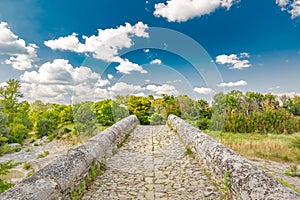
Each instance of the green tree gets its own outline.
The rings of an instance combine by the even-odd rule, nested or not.
[[[20,91],[21,85],[19,81],[14,79],[9,79],[6,83],[6,85],[1,87],[0,88],[0,104],[4,106],[4,113],[6,113],[12,115],[15,113],[19,98],[22,98],[23,96],[23,95]],[[10,117],[11,119],[14,117]]]
[[[296,116],[300,116],[300,96],[296,96],[291,100],[291,104],[289,110],[289,111]]]
[[[84,102],[77,104],[76,103],[73,107],[73,112],[75,127],[79,134],[90,135],[92,135],[97,128],[97,117],[94,111],[93,103],[86,101],[88,102]]]
[[[59,116],[60,121],[59,122],[59,127],[64,126],[62,125],[72,124],[74,120],[73,115],[72,108],[73,107],[69,106],[64,105],[63,109],[60,111]]]
[[[163,116],[158,113],[154,113],[150,118],[150,124],[153,125],[164,125],[166,120],[165,119]]]
[[[129,116],[129,112],[127,106],[123,104],[120,104],[114,101],[113,101],[112,105],[112,109],[114,120],[115,122],[119,121],[124,118],[128,116]]]
[[[133,114],[137,116],[140,121],[141,124],[145,125],[150,124],[149,116],[149,112],[151,107],[151,103],[149,99],[145,97],[142,97],[130,96],[128,104],[128,109],[130,114]]]
[[[208,102],[204,100],[198,100],[197,105],[197,117],[198,115],[197,125],[199,129],[204,130],[208,129],[210,125],[210,121],[212,114],[212,112],[211,107],[210,107]]]
[[[94,106],[94,110],[97,116],[98,121],[101,125],[106,126],[111,126],[114,122],[114,118],[112,110],[112,101],[111,99],[107,99],[107,100],[100,101],[95,103]]]
[[[11,79],[6,82],[6,85],[0,87],[0,103],[3,107],[3,111],[8,117],[7,123],[7,127],[10,127],[10,132],[5,135],[7,138],[9,143],[14,142],[22,143],[23,139],[25,139],[29,131],[32,127],[32,124],[28,117],[29,107],[28,102],[24,101],[20,103],[19,99],[23,97],[23,95],[20,91],[21,85],[18,80]]]
[[[210,125],[210,129],[213,130],[222,130],[224,125],[226,113],[226,96],[224,93],[220,92],[213,97],[212,108],[212,115]]]
[[[52,120],[44,118],[45,119],[42,119],[38,120],[36,130],[37,132],[35,133],[39,136],[38,137],[48,136],[52,134],[56,129],[57,125]]]
[[[10,129],[6,126],[7,122],[7,115],[4,115],[2,111],[2,109],[0,109],[0,146],[4,145],[7,141],[8,140],[7,137],[4,136],[7,136],[10,131]]]
[[[180,117],[181,115],[180,104],[173,95],[162,94],[162,104],[164,107],[166,111],[167,115],[167,116],[171,114],[173,114]]]

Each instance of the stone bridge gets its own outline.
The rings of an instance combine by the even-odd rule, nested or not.
[[[235,199],[300,199],[300,196],[256,167],[252,163],[174,115],[170,115],[166,125],[156,126],[140,126],[136,116],[129,116],[89,140],[83,144],[71,150],[37,172],[31,177],[22,181],[14,187],[0,195],[0,199],[14,200],[67,199],[112,199]],[[84,194],[79,197],[78,193]],[[88,180],[92,180],[89,185]]]

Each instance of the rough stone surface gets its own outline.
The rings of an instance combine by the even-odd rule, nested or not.
[[[130,116],[125,118],[91,139],[85,143],[71,150],[46,166],[40,170],[31,177],[22,181],[12,188],[0,195],[0,199],[11,200],[28,199],[32,200],[49,199],[54,199],[67,193],[69,188],[75,183],[79,181],[89,168],[91,165],[93,158],[100,160],[103,160],[106,154],[111,154],[111,151],[116,144],[118,142],[139,123],[136,116]],[[93,157],[98,155],[99,157]]]
[[[300,199],[300,196],[291,189],[285,186],[274,179],[258,168],[249,161],[239,155],[200,131],[183,120],[171,114],[168,118],[168,122],[172,128],[176,131],[183,140],[191,149],[197,158],[204,163],[204,164],[214,177],[217,180],[224,180],[224,175],[229,172],[230,174],[229,180],[231,184],[231,192],[236,198],[240,197],[242,199],[280,199],[284,200],[289,199]]]
[[[3,155],[0,158],[0,163],[3,163],[13,159],[13,162],[29,163],[32,166],[28,169],[24,169],[22,164],[15,167],[3,178],[5,181],[16,184],[26,178],[28,173],[29,173],[33,170],[37,171],[44,167],[63,154],[67,152],[68,149],[72,148],[72,145],[60,140],[56,140],[51,142],[46,142],[47,139],[37,139],[35,143],[39,144],[39,146],[35,146],[34,143],[30,143],[29,140],[23,145],[23,149],[21,151]],[[43,154],[46,150],[50,154],[43,158],[38,158],[39,154]]]
[[[286,172],[290,173],[290,169],[291,165],[296,165],[293,163],[285,163],[268,160],[266,160],[258,158],[249,158],[251,161],[253,163],[259,168],[261,169],[272,176],[278,178],[280,178],[289,183],[293,187],[299,191],[300,191],[300,177],[298,176],[293,177],[285,174],[288,173]],[[300,169],[300,164],[298,164],[297,167],[297,169]],[[298,171],[297,173],[299,173],[299,170]]]
[[[97,178],[83,198],[84,200],[91,199],[99,200],[104,199],[163,199],[220,199],[220,190],[210,180],[204,173],[204,169],[196,160],[185,154],[186,148],[184,144],[180,142],[178,135],[171,131],[168,126],[138,126],[121,148],[117,150],[116,154],[107,160],[106,164],[107,168],[104,174]]]
[[[300,196],[268,175],[258,168],[265,169],[267,167],[258,164],[259,168],[226,147],[174,115],[168,117],[168,123],[174,131],[167,126],[138,126],[121,148],[117,150],[116,154],[108,158],[116,149],[116,145],[121,142],[125,135],[130,132],[139,123],[135,115],[124,119],[76,148],[70,150],[40,170],[31,177],[22,181],[14,187],[0,195],[0,200],[16,200],[60,199],[65,198],[71,186],[81,180],[89,169],[94,158],[100,161],[107,160],[107,169],[103,175],[98,177],[82,199],[214,199],[300,199]],[[219,189],[224,186],[224,175],[230,171],[229,180],[231,184],[228,195]],[[186,154],[186,145],[190,147],[196,159]],[[295,186],[300,186],[296,179]],[[273,170],[275,167],[267,168]]]

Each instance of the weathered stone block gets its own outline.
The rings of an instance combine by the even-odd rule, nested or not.
[[[53,199],[66,194],[71,186],[81,178],[83,178],[85,173],[87,172],[92,163],[93,159],[102,160],[108,152],[115,146],[116,140],[122,137],[134,128],[139,122],[136,116],[132,115],[122,120],[100,133],[83,144],[68,151],[69,152],[61,156],[37,172],[30,178],[23,180],[14,187],[5,192],[0,195],[0,200],[30,200]]]
[[[270,199],[283,200],[300,199],[300,196],[291,189],[285,186],[262,171],[260,170],[249,161],[233,151],[218,142],[178,117],[171,115],[168,118],[168,124],[170,124],[173,129],[175,129],[186,145],[190,147],[197,159],[203,162],[215,178],[220,182],[224,180],[225,173],[230,172],[230,176],[229,178],[231,185],[231,192],[239,198],[247,200],[248,199],[263,199],[261,200]]]
[[[2,194],[1,193],[0,199],[3,200],[34,200],[49,199],[53,199],[60,194],[60,188],[57,182],[54,180],[48,177],[38,177],[37,176],[26,179],[18,184],[18,187],[14,187]]]

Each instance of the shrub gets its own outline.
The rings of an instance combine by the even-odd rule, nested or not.
[[[37,124],[36,129],[38,137],[48,136],[48,135],[52,134],[54,130],[55,130],[57,126],[54,121],[47,119],[42,119],[37,122]]]

